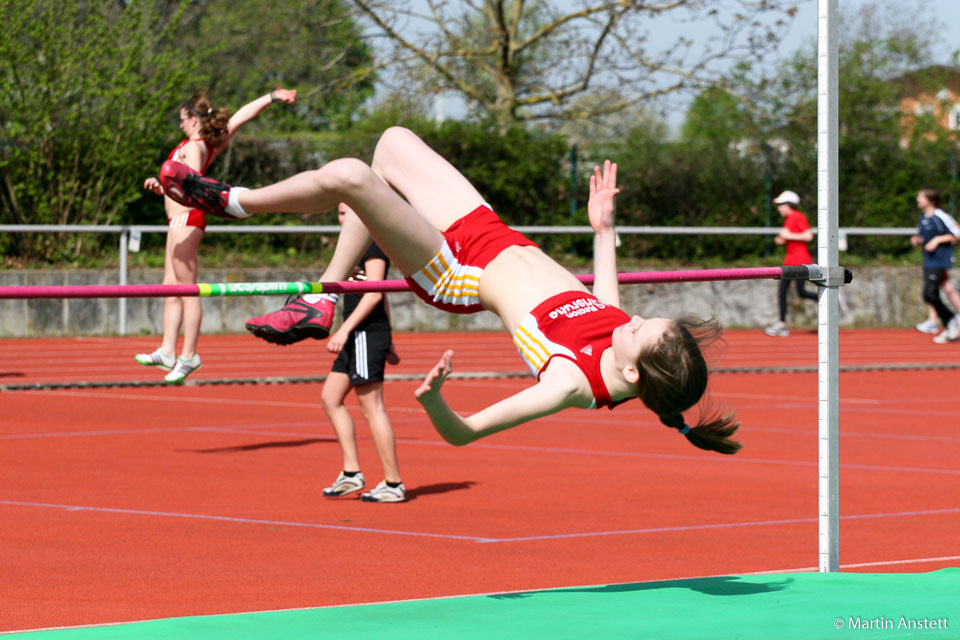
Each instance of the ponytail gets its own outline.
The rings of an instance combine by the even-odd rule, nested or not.
[[[675,414],[671,416],[660,416],[661,422],[667,426],[678,429],[687,439],[693,445],[701,449],[728,455],[734,454],[742,448],[742,444],[730,438],[740,426],[740,422],[736,420],[734,414],[731,412],[724,415],[714,414],[708,417],[707,422],[701,422],[692,427],[684,422],[681,414]]]
[[[671,329],[667,330],[657,347],[641,354],[636,365],[641,377],[638,383],[638,396],[648,408],[658,415],[662,423],[681,432],[696,447],[724,454],[734,454],[743,446],[730,438],[741,425],[732,412],[722,415],[708,406],[697,425],[691,427],[685,423],[682,413],[698,403],[707,389],[708,368],[700,348],[720,339],[720,325],[714,320],[701,320],[689,315],[675,320]]]
[[[218,149],[227,142],[229,135],[228,124],[231,113],[229,109],[223,108],[213,108],[205,92],[198,92],[185,103],[183,108],[193,115],[199,118],[200,124],[200,135],[203,140],[214,149]]]

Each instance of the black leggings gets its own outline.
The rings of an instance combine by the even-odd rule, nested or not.
[[[786,324],[787,308],[787,293],[791,280],[781,278],[778,282],[778,299],[780,315],[780,321]],[[815,291],[810,291],[805,288],[806,280],[798,279],[794,280],[797,293],[802,299],[818,300],[818,293]]]
[[[934,308],[945,328],[954,315],[943,302],[940,295],[940,287],[946,275],[946,269],[930,268],[924,268],[923,300]]]

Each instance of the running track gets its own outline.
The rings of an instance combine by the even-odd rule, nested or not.
[[[0,340],[0,385],[47,384],[42,390],[0,392],[0,594],[0,631],[149,619],[704,576],[809,570],[817,565],[817,384],[814,372],[770,372],[762,368],[815,367],[816,334],[802,331],[784,340],[733,330],[722,353],[711,355],[716,367],[740,372],[713,375],[712,397],[739,412],[745,449],[734,458],[698,451],[635,402],[610,411],[562,413],[464,447],[454,448],[438,439],[412,398],[413,380],[391,381],[386,390],[410,502],[376,506],[353,499],[325,500],[320,494],[339,469],[339,450],[319,403],[320,383],[61,388],[84,383],[155,381],[162,376],[133,363],[132,354],[157,346],[153,337]],[[841,565],[849,571],[922,572],[960,565],[960,462],[960,369],[960,344],[936,345],[915,330],[841,331],[841,365],[858,368],[841,374]],[[212,381],[321,377],[333,359],[318,342],[278,348],[244,336],[203,336],[204,366],[191,380]],[[520,360],[504,334],[398,334],[399,377],[424,372],[447,346],[455,348],[457,372],[519,372]],[[531,382],[528,378],[450,380],[447,391],[451,404],[468,413]],[[364,436],[360,448],[369,485],[380,479],[372,443]],[[904,362],[944,368],[889,369]]]

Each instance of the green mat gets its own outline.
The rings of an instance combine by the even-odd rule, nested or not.
[[[920,574],[803,573],[697,579],[572,588],[486,596],[476,596],[300,610],[166,619],[117,625],[11,634],[10,637],[29,636],[31,640],[200,639],[209,640],[346,638],[352,640],[421,640],[425,638],[449,638],[459,640],[502,638],[586,639],[590,638],[729,639],[960,638],[960,568]]]

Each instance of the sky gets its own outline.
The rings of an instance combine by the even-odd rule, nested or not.
[[[921,0],[925,11],[943,25],[942,30],[944,45],[938,48],[940,60],[937,62],[947,62],[952,52],[960,48],[960,0]],[[784,42],[787,51],[793,51],[807,41],[816,38],[818,17],[818,0],[797,0],[799,10],[788,37]],[[841,10],[848,6],[857,7],[864,4],[864,0],[837,0]],[[877,4],[899,5],[903,0],[878,0]]]
[[[960,0],[873,0],[875,4],[895,6],[920,2],[927,18],[936,20],[941,27],[940,32],[943,42],[935,46],[935,63],[949,63],[953,52],[960,49]],[[818,23],[818,0],[796,0],[798,12],[782,42],[777,57],[787,58],[798,49],[810,43],[816,43]],[[676,131],[682,124],[686,106],[689,102],[691,96],[679,96],[672,99],[668,121],[672,130]],[[448,96],[442,102],[441,109],[444,117],[456,119],[464,115],[464,106],[456,97]],[[697,33],[698,25],[685,25],[686,35],[694,39],[708,37],[710,27],[702,24],[703,33]],[[858,7],[871,0],[838,0],[841,11]],[[566,4],[568,0],[552,0],[556,2]]]
[[[954,52],[960,49],[960,0],[908,0],[914,2],[920,3],[926,19],[934,19],[943,26],[940,30],[942,41],[934,47],[935,63],[949,63]],[[796,0],[798,12],[781,44],[777,55],[781,58],[787,58],[799,49],[811,43],[816,46],[819,4],[819,0]],[[683,123],[685,108],[670,111],[669,125],[675,132]],[[871,0],[838,0],[838,11],[845,11],[851,8],[856,9]],[[873,4],[897,6],[903,4],[905,0],[873,0]],[[689,97],[679,100],[684,105],[689,101]]]

